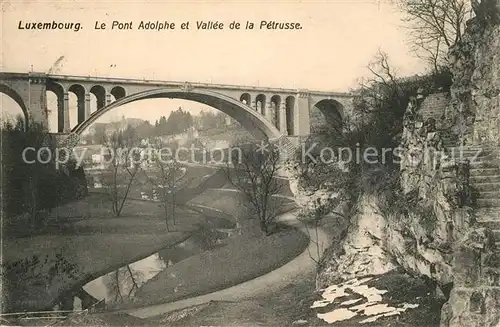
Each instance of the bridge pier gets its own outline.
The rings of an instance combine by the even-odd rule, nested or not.
[[[70,126],[69,99],[69,93],[65,91],[62,95],[58,95],[57,100],[58,98],[58,132],[66,133],[70,132],[71,128]]]
[[[89,93],[86,93],[85,96],[84,116],[84,120],[85,120],[90,116],[91,110],[91,98]],[[104,101],[102,101],[103,106],[104,105]]]
[[[43,74],[36,74],[30,73],[25,75],[25,78],[17,80],[4,79],[0,79],[0,92],[1,92],[11,97],[21,108],[25,119],[36,122],[44,126],[48,127],[48,116],[46,100],[46,81]]]
[[[284,102],[282,102],[279,109],[279,118],[280,116],[279,123],[279,128],[278,128],[282,134],[287,135],[288,135],[286,119],[286,103]]]
[[[105,104],[106,106],[112,103],[112,97],[111,93],[107,92],[106,93],[106,97]],[[99,107],[98,109],[100,109]]]
[[[77,94],[77,108],[78,120],[77,118],[78,124],[79,124],[85,121],[88,116],[86,111],[90,111],[90,96],[87,92],[82,94]]]
[[[297,96],[297,101],[295,101],[295,107],[293,111],[294,119],[294,135],[299,136],[306,136],[310,134],[310,121],[309,117],[310,101],[310,97],[309,93],[305,92],[299,92]]]
[[[273,106],[271,101],[267,101],[265,105],[265,117],[268,121],[273,122]]]

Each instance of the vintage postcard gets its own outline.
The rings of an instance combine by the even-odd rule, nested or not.
[[[367,326],[500,327],[500,2],[496,0],[232,1],[194,1],[0,0],[1,259],[0,324],[14,326]]]

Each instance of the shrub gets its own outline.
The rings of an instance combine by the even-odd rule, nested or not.
[[[2,215],[8,218],[28,214],[32,225],[41,225],[47,216],[46,212],[57,206],[85,195],[86,189],[84,174],[82,168],[76,168],[74,163],[69,162],[64,169],[57,170],[53,158],[41,156],[48,163],[43,163],[36,159],[36,151],[44,147],[48,148],[53,155],[56,143],[44,126],[32,122],[26,132],[21,124],[14,126],[7,124],[1,126],[0,130],[3,140],[2,153],[2,191]],[[26,159],[34,163],[28,163],[23,158],[23,151],[30,146],[36,150],[25,152]],[[43,155],[49,155],[46,151]]]
[[[450,71],[445,69],[430,75],[399,78],[395,75],[386,55],[380,51],[376,59],[369,67],[374,77],[361,85],[354,93],[353,112],[349,117],[345,117],[341,123],[323,127],[319,129],[307,139],[305,147],[309,149],[311,144],[316,143],[315,151],[310,152],[315,160],[309,159],[303,162],[299,160],[299,182],[302,187],[313,190],[326,189],[331,192],[345,191],[345,200],[355,200],[363,194],[378,195],[380,208],[385,214],[406,217],[410,207],[416,208],[418,204],[417,193],[403,194],[400,185],[400,173],[399,160],[393,151],[385,152],[386,149],[396,149],[402,142],[403,123],[408,105],[415,100],[418,94],[425,95],[449,90],[452,81]],[[368,148],[376,150],[379,155],[377,163],[360,162],[352,161],[340,168],[334,163],[323,163],[319,159],[321,147],[348,148],[351,154],[365,152]],[[433,216],[427,215],[425,219],[430,225]],[[343,159],[338,157],[339,162]]]

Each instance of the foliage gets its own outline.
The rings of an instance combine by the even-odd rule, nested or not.
[[[49,254],[51,255],[39,256],[35,255],[19,260],[2,264],[1,271],[1,275],[3,286],[2,296],[3,312],[7,312],[18,309],[15,306],[15,296],[23,292],[29,292],[29,287],[35,283],[43,283],[49,287],[54,283],[54,279],[63,278],[67,278],[72,280],[77,278],[80,273],[76,264],[69,262],[61,253]]]
[[[219,111],[215,112],[207,111],[202,111],[199,116],[195,118],[196,125],[199,130],[221,129],[226,127],[225,120],[226,115],[222,112]]]
[[[96,123],[93,125],[94,129],[94,133],[92,137],[94,142],[94,143],[99,144],[103,142],[105,140],[106,136],[106,124],[100,123]]]
[[[160,119],[155,122],[155,130],[157,136],[179,134],[185,132],[188,128],[193,126],[193,118],[189,112],[184,110],[180,107],[176,110],[171,112],[167,120],[165,116],[160,117]]]
[[[220,246],[212,250],[199,253],[178,262],[168,269],[164,270],[147,283],[143,284],[136,295],[136,303],[143,306],[161,301],[168,302],[203,294],[222,289],[253,279],[277,268],[288,262],[304,251],[308,243],[307,237],[296,228],[284,228],[268,236],[242,234],[222,241],[225,246]]]
[[[417,55],[428,62],[434,71],[439,71],[441,67],[445,67],[448,63],[447,56],[448,49],[460,41],[464,33],[467,17],[471,10],[471,6],[470,1],[466,0],[395,0],[396,4],[405,15],[404,20],[410,32],[412,46]]]
[[[152,125],[151,125],[149,121],[144,121],[143,123],[139,125],[135,128],[135,132],[138,137],[142,139],[144,138],[147,139],[155,136],[155,127]]]
[[[412,194],[403,194],[400,187],[399,154],[396,150],[400,147],[406,109],[411,101],[415,101],[417,94],[425,95],[440,90],[449,89],[452,80],[449,72],[445,71],[420,77],[402,78],[397,76],[386,54],[380,51],[367,68],[372,72],[372,78],[362,82],[361,86],[355,93],[353,114],[344,118],[340,124],[331,124],[320,129],[306,140],[305,149],[309,149],[315,143],[314,149],[309,152],[310,156],[298,158],[297,174],[300,186],[312,194],[321,190],[327,193],[341,193],[337,200],[351,202],[364,194],[376,195],[379,200],[379,208],[386,214],[405,213],[414,199]],[[322,156],[321,149],[333,149],[331,157]],[[325,208],[319,207],[320,211],[317,215],[313,209],[312,216],[319,217],[324,214]],[[338,204],[333,201],[332,206]]]
[[[49,217],[47,212],[57,206],[84,196],[87,191],[81,189],[86,187],[84,176],[78,176],[77,170],[82,168],[77,168],[74,161],[69,161],[59,169],[56,169],[54,156],[56,145],[55,141],[44,126],[33,122],[29,124],[29,128],[25,130],[21,120],[14,124],[7,122],[0,128],[2,135],[2,156],[1,160],[2,170],[2,212],[6,217],[29,213],[29,223],[32,227],[39,226]]]
[[[194,121],[189,111],[185,111],[180,107],[176,110],[171,112],[168,118],[165,116],[161,116],[153,125],[148,121],[143,121],[139,119],[132,118],[126,119],[123,116],[121,121],[106,123],[97,123],[93,124],[93,133],[85,137],[92,143],[101,144],[107,140],[111,134],[115,133],[123,129],[125,125],[129,128],[135,130],[136,137],[143,139],[148,139],[157,136],[173,135],[183,133],[193,126]]]
[[[387,54],[379,51],[372,62],[367,66],[373,77],[361,82],[360,88],[356,90],[353,101],[353,115],[344,117],[342,123],[325,126],[319,130],[306,141],[310,144],[317,142],[318,151],[323,147],[329,147],[335,149],[340,161],[347,158],[341,158],[339,149],[346,149],[343,154],[350,153],[355,157],[357,153],[362,158],[368,148],[374,149],[377,154],[376,162],[385,165],[392,165],[396,161],[392,151],[382,156],[384,149],[394,149],[400,144],[403,127],[403,121],[408,104],[415,99],[417,94],[425,95],[434,92],[439,89],[444,90],[449,89],[451,82],[451,76],[447,70],[434,74],[404,78],[399,78],[391,66]],[[360,160],[359,164],[353,165],[350,169],[362,170],[374,166],[370,163],[364,167],[366,160]]]
[[[418,86],[404,81],[398,78],[391,68],[386,54],[379,52],[374,62],[369,67],[373,74],[373,79],[364,82],[356,93],[353,103],[355,116],[347,117],[339,124],[325,126],[307,140],[307,148],[312,144],[318,144],[307,161],[301,160],[302,172],[300,178],[303,188],[317,190],[323,188],[331,191],[346,190],[345,199],[354,199],[362,193],[367,192],[377,192],[376,187],[380,185],[378,176],[383,172],[382,176],[390,175],[398,168],[392,152],[384,153],[384,149],[394,149],[399,146],[404,114],[411,95],[416,92]],[[320,151],[325,148],[334,149],[333,156],[326,162]],[[375,153],[370,162],[365,161],[367,151]]]
[[[244,204],[259,220],[261,230],[267,234],[269,233],[269,226],[275,219],[284,203],[282,198],[273,197],[273,195],[278,195],[282,188],[282,184],[277,180],[278,172],[280,165],[280,155],[278,150],[268,143],[263,151],[260,146],[252,144],[239,145],[240,152],[232,152],[232,156],[227,165],[223,171],[231,185],[243,193],[245,198]]]

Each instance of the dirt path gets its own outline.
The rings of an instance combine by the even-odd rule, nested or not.
[[[330,239],[324,231],[318,228],[317,231],[313,228],[305,228],[297,219],[297,210],[293,210],[280,216],[277,220],[292,226],[299,227],[301,231],[311,236],[312,240],[304,251],[294,259],[282,266],[266,274],[243,283],[222,290],[207,294],[169,303],[155,305],[137,309],[125,310],[121,311],[140,318],[145,318],[154,316],[189,307],[206,303],[210,301],[238,301],[254,297],[273,293],[315,270],[315,262],[311,259],[311,255],[316,258],[318,255],[318,249],[316,245],[318,243],[321,249],[326,249],[329,245]],[[322,250],[319,250],[319,255],[321,255]],[[317,243],[316,242],[316,231],[317,233]]]

